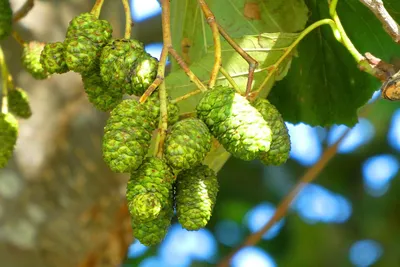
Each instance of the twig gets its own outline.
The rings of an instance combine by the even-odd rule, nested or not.
[[[171,46],[168,47],[168,50],[172,57],[174,57],[177,62],[184,71],[189,78],[201,91],[205,92],[207,89],[205,86],[199,79],[190,69],[185,62],[179,55],[175,49]]]
[[[18,31],[17,33],[14,29],[12,32],[12,34],[13,38],[22,46],[26,45],[24,44],[26,43],[18,33]]]
[[[310,168],[309,168],[299,180],[294,187],[279,204],[275,212],[269,221],[258,231],[248,236],[246,240],[236,249],[219,263],[217,267],[228,267],[231,260],[236,253],[240,250],[245,247],[254,245],[260,241],[266,232],[271,229],[271,227],[283,217],[285,216],[291,204],[301,190],[308,184],[315,180],[331,159],[336,155],[338,148],[339,144],[348,136],[352,129],[348,128],[340,137],[335,143],[326,149],[318,161]],[[368,105],[364,107],[361,111],[359,115],[361,117],[366,117],[369,112],[373,102]]]
[[[249,96],[251,89],[252,83],[254,79],[254,73],[256,69],[258,66],[258,62],[253,58],[239,46],[219,24],[217,24],[218,26],[219,31],[226,41],[240,54],[243,59],[247,61],[249,65],[248,78],[247,84],[246,86],[246,90],[245,97]]]
[[[104,1],[105,0],[96,0],[96,1],[93,7],[92,8],[91,13],[98,18],[100,15],[101,11]]]
[[[168,48],[164,45],[161,52],[160,59],[158,66],[157,74],[156,78],[153,82],[143,94],[140,98],[139,103],[144,103],[147,99],[157,88],[164,80],[165,70],[166,63],[168,54]]]
[[[357,50],[351,41],[348,37],[345,31],[337,14],[336,9],[337,4],[338,0],[332,0],[329,7],[330,14],[336,25],[336,29],[340,32],[341,40],[341,42],[353,56],[357,63],[361,62],[364,58],[361,53]]]
[[[329,7],[330,14],[335,23],[336,27],[336,31],[340,34],[341,38],[340,42],[343,44],[353,57],[357,63],[360,70],[378,78],[379,79],[385,81],[389,79],[390,75],[385,73],[385,71],[379,67],[382,65],[375,65],[368,57],[364,57],[356,48],[351,41],[347,35],[342,25],[339,17],[337,13],[336,8],[338,0],[332,0]]]
[[[0,63],[2,82],[2,92],[1,113],[5,114],[8,113],[8,78],[9,74],[7,66],[5,61],[5,57],[1,45],[0,48]]]
[[[336,32],[336,26],[334,21],[330,19],[324,19],[316,22],[307,27],[305,30],[303,30],[293,43],[287,48],[283,54],[270,68],[267,76],[261,84],[258,89],[251,93],[248,98],[251,100],[254,100],[264,87],[269,81],[278,69],[280,64],[291,54],[295,47],[299,44],[302,39],[312,31],[317,28],[323,25],[329,25],[332,29],[335,33]],[[339,37],[336,33],[335,37],[340,40],[340,35]],[[267,96],[268,94],[270,92],[267,92]]]
[[[395,42],[400,44],[400,27],[392,17],[387,11],[384,6],[384,4],[382,0],[360,0],[361,4],[362,3],[370,9],[380,21],[382,23],[383,27],[388,34],[392,37]]]
[[[228,81],[235,90],[236,92],[240,93],[240,89],[239,87],[227,71],[222,67],[220,69],[221,74],[223,74]]]
[[[27,15],[31,10],[34,6],[34,0],[26,0],[26,1],[20,9],[14,13],[13,18],[13,22],[17,22]]]
[[[166,61],[168,53],[172,55],[180,66],[185,72],[192,82],[202,91],[206,91],[207,89],[203,83],[199,80],[189,68],[184,61],[174,49],[173,50],[170,28],[170,5],[169,0],[162,0],[162,15],[163,43],[163,47],[159,62],[157,74],[156,78],[153,82],[140,98],[140,103],[144,103],[147,99],[158,86],[164,81],[165,75],[165,69]]]
[[[125,32],[124,37],[125,39],[129,39],[131,35],[132,22],[131,17],[131,12],[129,2],[128,0],[122,0],[123,8],[124,6],[125,18]]]
[[[195,90],[180,97],[174,99],[170,101],[170,102],[174,104],[184,100],[200,93],[201,93],[203,92],[199,89]]]
[[[210,27],[212,32],[214,45],[214,63],[210,78],[209,85],[210,88],[214,87],[221,64],[222,59],[221,56],[221,45],[219,33],[218,26],[216,22],[214,14],[213,14],[208,6],[205,2],[204,0],[198,0],[199,3]]]
[[[182,120],[188,118],[196,117],[196,111],[192,111],[194,112],[189,112],[183,113],[179,115],[179,120]]]
[[[159,87],[160,108],[160,122],[161,126],[159,129],[159,134],[158,132],[159,138],[156,140],[158,141],[158,145],[156,144],[158,148],[157,158],[162,158],[163,156],[163,151],[166,134],[168,128],[168,124],[167,97],[166,89],[165,84],[165,80]]]

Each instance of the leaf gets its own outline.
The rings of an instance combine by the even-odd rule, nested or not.
[[[378,80],[359,70],[356,63],[345,48],[335,40],[329,26],[324,26],[309,34],[298,46],[299,57],[293,60],[291,70],[284,80],[276,84],[268,98],[281,112],[285,120],[294,123],[303,122],[308,124],[325,126],[335,124],[354,125],[357,121],[357,109],[368,101],[372,94],[379,86]],[[385,60],[389,60],[392,56],[400,54],[400,46],[396,45],[383,29],[380,23],[369,10],[357,0],[348,0],[346,1],[339,1],[338,14],[348,35],[354,44],[361,53],[369,52]],[[306,2],[312,14],[309,24],[323,18],[329,17],[327,1],[307,0]],[[399,20],[400,1],[392,0],[385,3],[390,11],[397,10],[396,16]]]
[[[255,35],[268,32],[296,32],[303,29],[308,19],[308,10],[303,0],[254,0],[250,1],[246,0],[208,0],[207,3],[214,14],[218,22],[228,33],[233,38],[240,38],[245,35]],[[185,55],[187,51],[188,57],[185,58],[188,63],[194,62],[200,59],[209,52],[209,48],[213,43],[212,34],[199,5],[197,1],[193,0],[175,0],[171,2],[171,25],[173,45],[178,52]],[[177,69],[176,66],[172,69]]]
[[[259,62],[259,67],[256,69],[252,88],[257,88],[262,84],[268,73],[268,69],[281,57],[285,50],[299,35],[295,33],[265,33],[267,34],[245,36],[234,40],[254,58]],[[238,85],[242,93],[245,92],[248,74],[248,63],[226,42],[222,42],[222,56],[223,60],[222,65]],[[166,79],[167,88],[171,97],[175,98],[196,90],[196,86],[190,80],[183,70],[180,69],[169,74]],[[207,83],[214,60],[213,50],[209,50],[207,54],[200,60],[194,63],[191,68],[197,77],[205,83]],[[282,79],[286,75],[290,62],[291,58],[287,58],[279,67],[274,78],[274,75],[263,89],[266,90],[270,88],[276,80]],[[179,103],[182,112],[192,112],[202,96],[199,94]],[[225,77],[220,74],[217,80],[217,85],[230,85]]]

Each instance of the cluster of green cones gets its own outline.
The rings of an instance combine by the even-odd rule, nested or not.
[[[165,236],[175,213],[181,226],[188,230],[198,230],[206,226],[211,217],[219,189],[216,173],[202,162],[210,151],[213,138],[217,139],[232,156],[248,161],[258,159],[266,165],[281,165],[289,158],[290,138],[285,124],[278,110],[265,99],[258,99],[252,103],[229,87],[218,86],[205,93],[197,106],[197,116],[179,120],[176,104],[169,103],[168,108],[169,126],[163,148],[162,158],[153,156],[149,148],[160,119],[159,96],[157,91],[151,95],[147,101],[141,104],[135,99],[124,100],[113,109],[105,127],[105,134],[103,140],[103,157],[110,168],[115,172],[130,173],[126,194],[135,237],[143,244],[149,246],[159,244]]]
[[[105,127],[102,143],[103,158],[112,171],[119,173],[130,173],[130,179],[127,185],[126,195],[135,237],[143,244],[149,246],[159,244],[166,234],[175,213],[183,228],[192,231],[205,227],[210,220],[219,189],[216,173],[203,163],[215,139],[234,157],[247,161],[258,160],[267,165],[281,165],[288,159],[290,150],[290,138],[285,124],[279,111],[265,99],[257,99],[252,103],[229,87],[217,86],[205,92],[196,109],[196,116],[179,120],[179,108],[168,99],[167,113],[169,126],[165,140],[158,142],[157,128],[160,122],[160,102],[158,90],[154,92],[144,103],[139,103],[135,97],[123,99],[124,95],[141,96],[156,78],[158,61],[145,52],[143,44],[137,40],[112,37],[112,28],[109,22],[100,19],[92,13],[83,13],[70,21],[64,42],[49,43],[31,42],[24,45],[22,59],[23,67],[37,79],[44,79],[55,73],[62,73],[73,71],[81,74],[83,84],[89,100],[100,111],[111,111]],[[24,118],[31,116],[30,109],[23,108],[26,98],[22,90],[16,89],[10,91],[9,101],[10,113],[0,115],[0,142],[7,145],[0,151],[0,167],[4,165],[12,153],[18,134],[18,125],[12,113]],[[150,149],[152,143],[160,143],[159,147]],[[3,22],[8,19],[8,15],[4,14]],[[154,151],[162,151],[156,157]]]
[[[112,26],[108,21],[98,19],[93,13],[82,13],[70,21],[64,42],[46,43],[32,41],[24,44],[22,59],[22,66],[36,79],[45,79],[56,73],[60,74],[73,71],[81,74],[83,85],[89,101],[98,109],[102,111],[110,111],[122,101],[124,94],[141,96],[155,78],[158,60],[146,52],[142,43],[132,39],[117,39],[112,37]]]

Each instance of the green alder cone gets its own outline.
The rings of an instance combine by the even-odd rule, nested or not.
[[[70,70],[80,73],[89,72],[97,67],[99,63],[99,57],[103,48],[112,38],[112,26],[106,21],[97,19],[92,13],[84,13],[71,20],[71,21],[67,30],[66,38],[64,42],[66,62]]]
[[[162,204],[157,196],[153,193],[144,193],[136,195],[128,204],[128,207],[132,217],[138,221],[149,221],[154,219],[158,217],[162,209]]]
[[[122,91],[115,90],[111,90],[105,86],[98,72],[93,72],[89,74],[82,74],[82,79],[84,86],[85,91],[87,95],[89,101],[98,109],[102,111],[109,111],[116,107],[122,100],[123,96]]]
[[[98,44],[105,44],[111,40],[112,36],[112,32],[113,32],[111,24],[105,20],[100,20],[90,13],[82,13],[71,20],[67,29],[66,38],[74,37],[79,36],[84,36],[88,38],[92,42]]]
[[[198,230],[206,226],[211,217],[219,189],[217,177],[214,171],[205,165],[200,165],[195,168],[183,171],[178,175],[176,185],[176,196],[175,196],[177,216],[182,227],[188,230]]]
[[[271,147],[269,151],[260,155],[260,159],[264,164],[269,165],[280,165],[285,163],[289,157],[291,146],[290,138],[287,127],[280,113],[275,106],[271,104],[268,100],[264,99],[257,99],[253,102],[253,106],[260,112],[267,123],[272,130],[272,138]]]
[[[0,113],[0,145],[1,143],[0,150],[0,168],[4,168],[8,162],[12,155],[14,147],[16,143],[18,135],[18,122],[12,114],[8,113],[6,114]]]
[[[131,87],[126,88],[126,94],[132,95],[141,96],[152,83],[155,79],[157,74],[158,60],[149,54],[145,52],[138,58],[135,68],[134,68],[130,78],[131,80]]]
[[[8,107],[10,112],[16,116],[26,119],[30,117],[32,114],[32,112],[29,104],[29,100],[28,96],[26,92],[20,88],[15,88],[17,89],[10,90],[8,93]]]
[[[69,69],[75,72],[82,73],[91,71],[97,67],[97,46],[87,38],[83,36],[74,37],[66,38],[64,42],[65,54],[65,60],[67,65]]]
[[[34,78],[40,80],[45,79],[49,76],[48,72],[44,69],[41,62],[40,61],[41,57],[41,53],[45,45],[45,43],[37,42],[38,41],[33,41],[28,43],[24,44],[23,48],[22,57],[21,56],[23,66],[33,77]]]
[[[173,196],[171,193],[164,207],[160,212],[157,218],[149,221],[143,222],[137,221],[133,218],[131,218],[131,223],[134,237],[140,241],[144,245],[149,246],[153,246],[159,244],[164,239],[171,224],[171,220],[173,216],[174,212],[173,205]]]
[[[147,157],[137,171],[131,173],[131,177],[127,185],[126,196],[131,216],[137,221],[147,221],[155,219],[159,214],[161,209],[166,206],[173,191],[173,185],[175,178],[167,164],[161,159],[154,157]]]
[[[153,92],[153,94],[146,100],[145,105],[146,105],[150,108],[151,116],[157,119],[160,115],[160,103],[159,96],[158,92]],[[167,109],[168,115],[168,125],[172,125],[176,123],[179,119],[179,113],[180,111],[178,105],[170,102],[169,103],[170,99],[169,98],[167,99],[168,103]]]
[[[134,74],[136,64],[144,52],[143,44],[137,40],[129,39],[114,39],[103,48],[100,59],[100,73],[105,84],[114,88],[119,88],[125,92],[132,92],[132,78]]]
[[[147,154],[150,143],[152,132],[156,127],[159,119],[154,117],[153,118],[148,106],[144,104],[142,105],[133,99],[125,99],[113,109],[105,127],[104,132],[102,150],[103,148],[103,158],[112,171],[122,173],[131,172],[137,169],[141,164]]]
[[[57,42],[53,43],[47,43],[44,47],[41,53],[40,60],[40,62],[47,73],[51,74],[58,73],[60,74],[68,72],[69,70],[65,60],[64,54],[65,52],[64,48],[64,44],[60,42]]]
[[[269,152],[272,139],[272,131],[260,113],[249,103],[247,99],[235,92],[232,88],[222,86],[218,86],[213,89],[205,93],[196,108],[198,117],[203,120],[213,134],[228,152],[237,158],[247,161],[256,159],[262,153]]]
[[[13,13],[10,4],[9,0],[0,0],[0,40],[4,39],[9,36],[12,30],[12,17]]]
[[[211,147],[211,135],[206,125],[200,120],[196,118],[188,118],[180,121],[174,124],[167,135],[164,147],[164,156],[168,164],[175,170],[183,170],[192,168],[202,162],[209,151]]]

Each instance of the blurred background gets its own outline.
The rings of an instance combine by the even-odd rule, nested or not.
[[[36,81],[22,69],[20,61],[21,47],[10,37],[2,44],[8,64],[17,85],[28,91],[33,111],[32,119],[20,121],[20,135],[15,153],[7,168],[0,170],[0,267],[117,266],[121,266],[158,267],[215,266],[219,260],[242,242],[250,234],[260,229],[273,214],[279,201],[286,195],[305,171],[317,161],[326,147],[334,143],[347,128],[341,125],[327,128],[288,124],[292,143],[291,159],[282,167],[266,167],[257,162],[245,162],[231,158],[219,173],[220,190],[212,219],[206,229],[189,233],[174,221],[164,242],[156,247],[148,248],[133,239],[124,200],[125,186],[129,176],[115,174],[108,170],[101,158],[101,136],[107,115],[95,110],[86,99],[79,76],[74,73],[55,75],[46,81]],[[335,267],[400,266],[400,183],[399,179],[400,139],[400,110],[397,103],[377,99],[369,108],[368,116],[362,118],[339,147],[338,154],[321,174],[316,182],[307,186],[292,205],[288,215],[272,227],[257,246],[242,249],[232,260],[232,267]],[[37,1],[34,9],[18,24],[17,29],[25,40],[62,41],[69,21],[75,16],[90,9],[94,1],[69,0],[65,1]],[[147,51],[157,58],[160,54],[162,33],[159,4],[156,0],[132,0],[133,37],[145,43]],[[101,16],[112,23],[115,36],[123,36],[124,18],[122,6],[106,1]],[[15,11],[23,4],[23,0],[11,0]],[[371,99],[379,98],[378,91]]]

